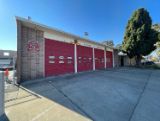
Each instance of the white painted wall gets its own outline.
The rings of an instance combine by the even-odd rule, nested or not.
[[[107,47],[106,50],[107,51],[113,52],[113,49]]]
[[[0,115],[1,117],[4,113],[4,84],[3,75],[1,71],[0,74]]]
[[[74,38],[73,38],[69,36],[67,36],[57,32],[47,33],[49,32],[44,32],[44,38],[46,38],[55,40],[69,43],[74,43]]]
[[[53,31],[52,33],[50,32],[44,32],[44,38],[46,38],[55,40],[69,43],[74,43],[74,40],[77,39],[70,36],[68,36],[64,34]],[[78,40],[78,44],[84,46],[89,47],[93,48],[92,47],[104,50],[104,46],[99,45],[94,43],[83,40]],[[108,49],[106,50],[111,51],[113,50],[108,48]]]
[[[104,50],[104,46],[99,45],[91,42],[88,42],[84,40],[78,40],[79,45],[80,45],[88,47],[100,49]]]

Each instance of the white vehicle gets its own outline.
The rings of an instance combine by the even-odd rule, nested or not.
[[[14,62],[13,58],[0,58],[0,70],[4,70],[7,69],[11,70],[14,69],[15,64],[14,64],[13,60]]]

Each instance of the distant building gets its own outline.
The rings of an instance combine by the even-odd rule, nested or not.
[[[136,65],[136,61],[135,58],[130,59],[127,55],[128,54],[124,53],[118,49],[114,49],[114,63],[115,67],[131,66],[132,66]]]
[[[0,58],[7,58],[9,57],[14,58],[12,57],[16,58],[17,56],[17,51],[9,50],[0,50]]]

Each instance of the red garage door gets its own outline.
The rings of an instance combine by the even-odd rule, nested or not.
[[[108,68],[112,68],[113,67],[113,63],[112,52],[108,51],[106,51],[106,67]]]
[[[94,50],[95,54],[95,69],[103,69],[104,67],[104,50],[96,49]]]
[[[69,73],[73,73],[74,71],[74,45],[72,44],[56,41],[55,40],[45,39],[45,76],[50,76],[62,74]]]
[[[77,45],[77,68],[78,72],[84,71],[93,70],[93,58],[92,60],[93,56],[93,49],[92,48],[83,46]]]

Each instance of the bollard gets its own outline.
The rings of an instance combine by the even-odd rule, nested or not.
[[[0,72],[0,121],[4,115],[4,76],[3,72]]]

